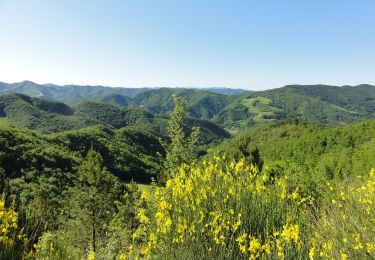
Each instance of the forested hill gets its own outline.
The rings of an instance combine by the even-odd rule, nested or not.
[[[268,125],[256,127],[242,132],[232,139],[228,139],[211,151],[214,154],[220,154],[225,155],[231,158],[240,158],[244,156],[248,158],[256,164],[267,165],[268,169],[273,174],[285,174],[304,181],[301,186],[308,185],[326,179],[341,180],[355,173],[369,172],[375,164],[375,120],[370,120],[341,127],[332,128],[314,124],[310,124],[298,119],[292,119],[281,122],[275,122]]]
[[[42,170],[46,168],[67,170],[71,171],[80,159],[85,156],[91,146],[104,157],[105,166],[113,173],[124,179],[131,179],[149,181],[152,174],[156,174],[160,164],[159,160],[164,151],[160,140],[168,142],[166,126],[170,117],[166,115],[155,115],[141,109],[125,109],[109,104],[92,101],[85,101],[72,108],[63,103],[32,97],[21,94],[5,94],[0,96],[0,135],[4,136],[0,141],[2,146],[0,154],[5,156],[0,160],[0,164],[5,166],[7,175],[19,174],[21,171]],[[192,118],[186,118],[184,125],[187,134],[195,126],[200,127],[200,134],[198,142],[200,154],[205,154],[208,147],[230,136],[224,129],[209,121]],[[59,153],[51,154],[58,149]]]
[[[309,122],[328,125],[336,125],[352,123],[375,118],[375,86],[369,85],[361,85],[353,87],[349,86],[340,87],[323,85],[291,85],[280,88],[243,94],[235,97],[230,101],[222,111],[213,118],[213,122],[224,125],[228,128],[239,128],[247,126],[257,125],[277,120],[289,118],[298,118],[306,120]]]
[[[15,126],[1,121],[0,126],[0,164],[4,171],[6,177],[23,180],[26,178],[30,179],[47,177],[56,179],[56,181],[69,180],[77,170],[77,166],[81,163],[83,159],[91,148],[99,152],[104,157],[104,164],[107,169],[123,180],[130,180],[145,181],[149,182],[151,177],[156,175],[160,165],[158,153],[164,154],[164,150],[159,141],[158,137],[150,133],[139,128],[133,127],[124,128],[116,130],[101,126],[95,126],[79,130],[69,131],[48,135]]]
[[[139,89],[125,88],[116,88],[88,86],[73,86],[39,85],[26,80],[25,82],[10,84],[0,83],[0,93],[17,92],[50,100],[56,100],[74,107],[80,107],[82,102],[93,101],[109,104],[122,108],[140,108],[154,114],[169,114],[173,109],[172,93],[184,97],[188,104],[190,117],[209,120],[231,131],[236,132],[241,129],[289,118],[296,118],[303,119],[309,122],[333,126],[361,121],[375,118],[375,86],[370,85],[346,86],[341,87],[324,85],[290,85],[280,88],[262,91],[255,91],[232,90],[224,88],[189,89],[185,88],[143,88]]]
[[[229,96],[194,90],[178,89],[164,89],[152,90],[138,94],[133,100],[135,104],[155,113],[169,113],[172,109],[172,101],[171,97],[172,93],[182,96],[188,101],[190,116],[200,118],[208,119],[228,129],[237,131],[239,129],[284,119],[291,118],[296,118],[303,119],[309,122],[332,126],[351,123],[375,118],[375,86],[367,85],[361,85],[353,87],[349,86],[342,87],[322,85],[292,85],[264,91],[250,92]]]
[[[30,129],[37,130],[43,133],[54,133],[69,130],[81,129],[89,126],[98,125],[103,125],[110,128],[118,129],[126,127],[137,127],[145,130],[156,136],[165,138],[166,134],[166,125],[169,117],[165,115],[155,115],[139,108],[128,109],[102,102],[90,101],[81,102],[73,108],[63,103],[32,97],[21,94],[5,94],[0,96],[0,117],[16,125]],[[213,123],[205,120],[192,118],[188,118],[185,124],[187,129],[197,125],[201,128],[200,144],[206,144],[219,141],[230,136],[224,129]]]

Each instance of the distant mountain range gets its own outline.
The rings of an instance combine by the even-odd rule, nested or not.
[[[46,99],[51,99],[69,104],[75,104],[83,100],[88,100],[106,96],[107,95],[116,94],[132,98],[136,96],[137,94],[152,90],[161,89],[159,88],[128,88],[116,87],[94,86],[66,85],[62,86],[51,84],[39,84],[29,81],[24,81],[17,83],[8,83],[0,82],[0,94],[13,93],[20,93],[35,97],[40,97]],[[226,88],[192,88],[185,88],[187,89],[193,89],[226,95],[232,95],[244,93],[247,90]]]
[[[248,91],[239,89],[219,88],[192,89],[184,88],[116,88],[97,86],[78,86],[74,85],[60,86],[50,84],[41,85],[28,81],[10,84],[0,82],[0,94],[11,93],[21,93],[39,99],[31,99],[27,102],[32,105],[33,109],[25,109],[25,113],[33,113],[39,117],[46,116],[41,112],[37,112],[34,108],[52,107],[60,112],[53,114],[61,114],[70,125],[67,129],[94,124],[97,120],[115,120],[107,123],[117,127],[122,125],[124,115],[113,110],[133,109],[154,115],[167,115],[173,110],[172,94],[182,96],[187,100],[189,107],[189,114],[191,118],[208,120],[231,131],[236,131],[240,129],[273,121],[291,118],[299,118],[310,122],[328,125],[346,124],[375,118],[375,86],[370,85],[346,86],[341,87],[324,85],[291,85],[280,88],[262,91]],[[3,96],[0,100],[3,116],[12,114],[12,101],[16,96]],[[107,111],[101,119],[95,118],[100,116],[95,109],[100,107]],[[104,119],[108,112],[115,114],[117,118]],[[41,125],[34,118],[29,124]],[[42,100],[58,101],[65,103],[48,103]],[[26,96],[19,96],[16,98],[26,100]],[[86,115],[91,113],[91,116],[82,116],[82,113]]]
[[[0,82],[0,93],[4,94],[9,93],[20,93],[28,95],[34,97],[38,97],[46,99],[51,99],[69,104],[75,104],[83,100],[87,99],[91,99],[111,94],[117,94],[126,96],[133,97],[139,93],[149,90],[151,88],[115,88],[99,86],[90,86],[68,85],[62,86],[51,84],[37,84],[33,82],[29,81],[24,81],[17,83],[11,83],[11,84]]]

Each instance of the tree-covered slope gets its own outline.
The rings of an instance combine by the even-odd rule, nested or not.
[[[375,86],[367,85],[361,85],[353,87],[349,86],[340,87],[323,85],[289,85],[281,88],[242,94],[234,97],[228,103],[224,109],[213,118],[213,122],[226,126],[228,128],[240,128],[288,118],[299,118],[307,120],[309,122],[330,125],[336,125],[357,122],[363,120],[375,118]]]
[[[155,176],[159,168],[159,154],[163,155],[164,151],[159,141],[158,137],[147,131],[136,127],[123,128],[118,130],[111,129],[103,126],[95,126],[87,128],[46,135],[9,124],[0,123],[0,165],[5,171],[5,175],[10,178],[25,177],[25,174],[48,174],[50,170],[54,172],[62,172],[69,175],[69,173],[74,174],[77,166],[87,154],[88,150],[92,148],[100,153],[104,159],[104,165],[108,170],[124,180],[128,180],[132,179],[144,181],[149,181],[151,176]]]
[[[137,105],[141,106],[150,111],[156,113],[166,114],[171,112],[173,108],[173,102],[172,95],[175,94],[184,98],[187,102],[189,109],[189,115],[196,118],[205,119],[211,119],[215,115],[222,110],[231,98],[231,96],[227,96],[222,94],[211,93],[211,92],[193,89],[177,89],[163,88],[161,89],[153,90],[138,94],[134,99]]]
[[[283,110],[289,115],[306,119],[312,122],[331,124],[346,123],[354,122],[374,117],[375,107],[375,86],[363,85],[352,87],[338,87],[322,85],[302,86],[287,86],[281,89],[272,90],[264,92],[257,93],[257,95],[266,97],[272,100],[274,106]],[[254,97],[255,95],[250,96]]]
[[[172,93],[182,96],[188,101],[190,117],[209,119],[214,122],[228,129],[236,130],[265,123],[288,118],[299,118],[304,119],[310,122],[328,125],[336,125],[357,122],[375,117],[375,87],[370,85],[361,85],[353,87],[347,86],[341,87],[322,85],[293,85],[280,88],[263,91],[249,92],[229,96],[188,89],[161,89],[144,92],[137,95],[134,99],[137,105],[155,113],[169,113],[172,108],[172,102],[171,97]]]
[[[78,129],[95,123],[93,122],[87,121],[74,115],[73,109],[62,103],[33,98],[22,94],[6,94],[4,95],[0,95],[0,116],[5,117],[10,121],[20,126],[26,127],[26,128],[39,130],[43,132],[55,132],[73,129]]]
[[[167,133],[166,126],[169,119],[168,115],[156,115],[148,112],[143,109],[123,109],[117,106],[99,102],[87,101],[77,105],[75,109],[75,115],[86,120],[94,120],[99,123],[117,128],[128,126],[134,126],[145,129],[158,136],[165,138]],[[217,142],[224,138],[228,138],[229,134],[221,127],[209,121],[189,117],[185,123],[185,129],[189,129],[194,126],[200,127],[201,133],[199,143],[202,144],[208,144],[212,142]]]
[[[225,141],[212,152],[217,153],[221,153],[238,157],[247,156],[253,160],[254,155],[254,150],[258,149],[262,161],[275,171],[290,171],[290,176],[297,174],[303,174],[307,183],[315,178],[317,181],[320,177],[326,179],[340,179],[349,175],[355,172],[368,172],[375,164],[375,120],[371,120],[339,127],[331,128],[313,124],[309,124],[300,120],[288,120],[281,122],[276,122],[265,126],[261,126],[241,132],[235,138]]]
[[[94,99],[99,102],[106,103],[114,105],[121,107],[131,108],[136,106],[134,101],[129,97],[124,95],[118,94],[109,94],[107,95],[98,97],[98,98]]]
[[[101,125],[116,129],[133,126],[143,129],[161,138],[166,138],[166,125],[169,118],[167,115],[155,115],[148,112],[143,109],[128,109],[107,103],[92,101],[84,101],[72,108],[62,103],[37,98],[33,98],[22,94],[6,94],[0,96],[0,117],[16,125],[27,128],[37,130],[43,133],[54,133],[69,130],[79,129],[95,125]],[[187,130],[193,126],[200,126],[201,132],[199,143],[203,146],[213,142],[217,142],[230,136],[224,129],[209,121],[192,118],[188,118],[184,125]]]

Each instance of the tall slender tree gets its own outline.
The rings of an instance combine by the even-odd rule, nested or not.
[[[98,247],[101,243],[101,241],[105,241],[106,229],[115,211],[116,206],[115,204],[118,194],[120,194],[119,187],[120,185],[118,179],[110,173],[102,166],[103,160],[100,154],[91,149],[88,153],[86,159],[79,168],[78,173],[78,179],[76,185],[70,189],[69,209],[70,213],[69,220],[71,230],[79,232],[78,236],[82,237],[82,249],[88,249],[86,240],[91,242],[89,246],[94,253],[98,252]]]
[[[164,171],[162,175],[161,182],[165,181],[168,179],[173,177],[176,171],[176,168],[183,164],[189,164],[193,162],[196,158],[196,147],[198,140],[200,131],[198,127],[192,127],[189,135],[187,135],[188,130],[184,128],[184,124],[186,120],[188,108],[186,101],[182,97],[178,97],[175,95],[173,95],[174,108],[167,126],[168,135],[170,140],[169,144],[165,145],[166,154],[166,158],[164,162]]]

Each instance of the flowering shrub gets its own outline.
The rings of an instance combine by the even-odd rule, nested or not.
[[[275,178],[259,173],[256,167],[246,164],[244,160],[238,162],[224,163],[225,158],[215,157],[212,161],[204,162],[202,166],[179,167],[177,176],[167,182],[165,187],[156,187],[151,193],[145,192],[142,197],[149,202],[149,208],[140,210],[137,217],[141,224],[140,228],[133,234],[133,243],[129,250],[128,255],[134,257],[139,255],[147,257],[152,255],[164,258],[184,258],[191,257],[195,259],[220,258],[243,258],[276,257],[280,258],[298,256],[307,256],[308,250],[303,231],[308,228],[305,221],[308,216],[308,207],[313,199],[301,197],[297,189],[288,187],[288,177]]]
[[[19,228],[17,223],[18,221],[18,214],[14,211],[12,207],[9,208],[5,206],[5,200],[0,196],[0,258],[12,258],[17,256],[17,245],[21,245],[26,243],[27,239],[25,235]]]
[[[15,236],[14,235],[18,228],[17,221],[18,218],[17,213],[10,208],[6,208],[4,200],[0,197],[0,243],[1,243],[6,246],[11,246],[13,245],[15,241],[14,240]]]
[[[327,184],[332,193],[332,198],[329,206],[314,226],[315,231],[310,252],[310,258],[318,257],[340,259],[375,259],[375,171],[373,168],[368,177],[357,176],[356,180],[339,185],[335,189],[329,182]]]

